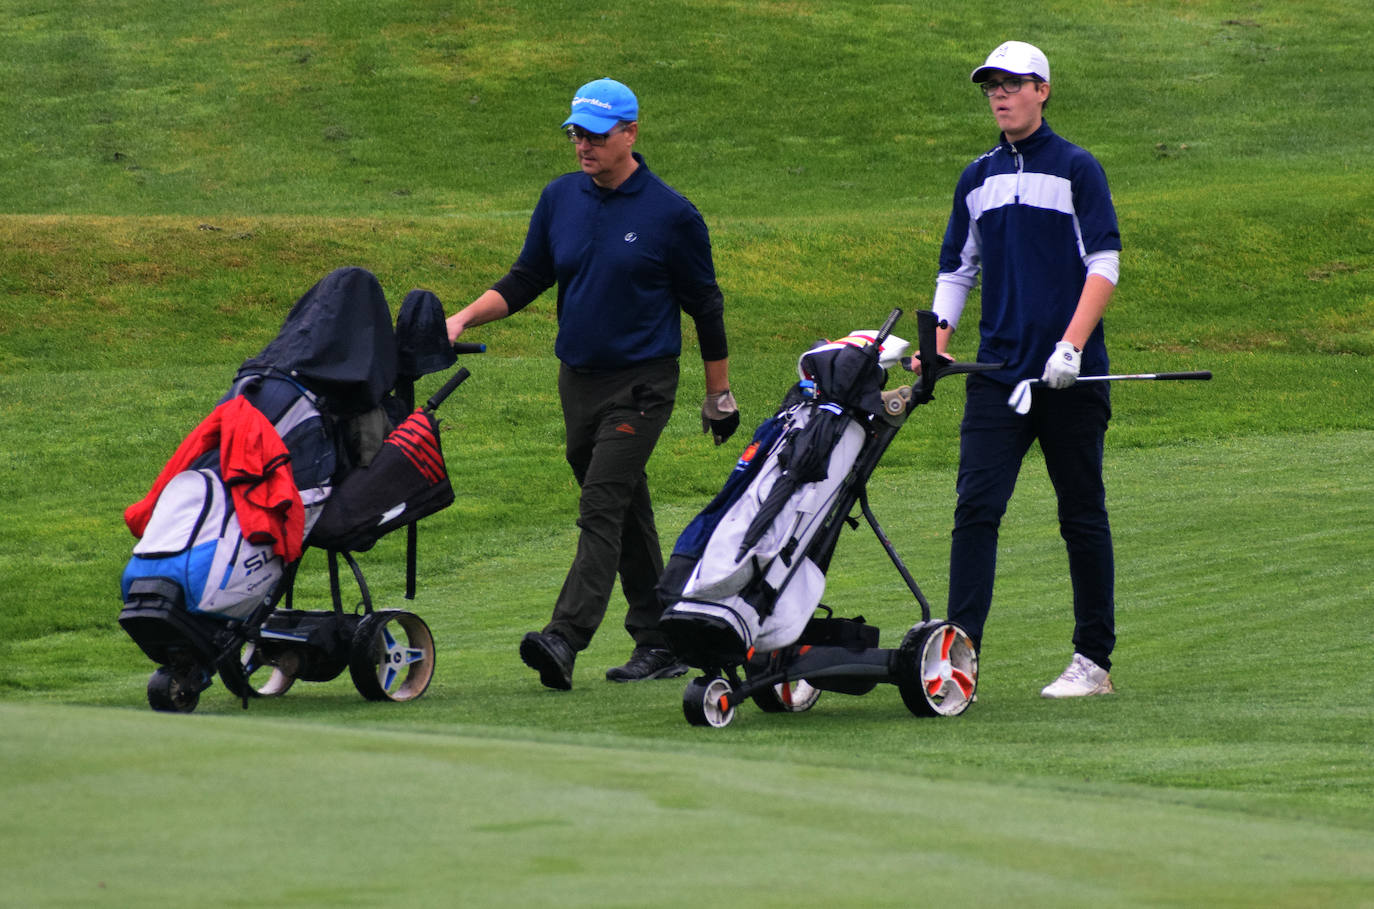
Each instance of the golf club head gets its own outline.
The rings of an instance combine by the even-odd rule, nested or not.
[[[1007,402],[1019,415],[1025,415],[1029,413],[1031,406],[1031,386],[1035,380],[1027,379],[1019,382],[1014,388]]]

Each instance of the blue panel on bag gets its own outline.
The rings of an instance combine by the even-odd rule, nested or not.
[[[196,611],[193,604],[199,603],[203,595],[210,568],[218,541],[211,540],[176,555],[153,558],[133,556],[127,565],[121,580],[121,597],[127,600],[132,582],[139,579],[156,577],[170,580],[181,586],[192,611]]]

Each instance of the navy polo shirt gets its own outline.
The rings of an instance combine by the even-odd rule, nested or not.
[[[974,280],[982,272],[979,362],[1007,362],[1006,369],[989,375],[1007,383],[1040,376],[1045,362],[1073,316],[1086,278],[1085,255],[1122,248],[1115,211],[1104,171],[1092,154],[1060,137],[1044,122],[1035,133],[1014,145],[1003,138],[999,145],[970,164],[960,177],[940,256],[939,271]],[[1082,354],[1082,375],[1105,374],[1109,369],[1103,326],[1099,321]]]
[[[692,316],[697,325],[703,359],[716,360],[726,357],[722,295],[717,285],[707,227],[694,205],[652,173],[638,153],[633,153],[640,166],[617,189],[606,191],[581,171],[560,176],[545,187],[533,213],[522,251],[510,273],[495,285],[514,313],[556,282],[558,333],[554,348],[558,358],[571,368],[597,371],[618,369],[655,359],[679,356],[681,349],[681,313]]]

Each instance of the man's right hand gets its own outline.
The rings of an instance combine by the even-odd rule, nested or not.
[[[702,431],[711,433],[717,446],[721,445],[733,435],[741,422],[737,404],[730,390],[726,389],[722,392],[706,395],[702,405]]]
[[[446,320],[446,326],[450,343],[455,343],[462,334],[466,326],[460,319],[459,314],[455,314]]]

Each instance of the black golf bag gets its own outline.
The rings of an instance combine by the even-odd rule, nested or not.
[[[148,683],[149,702],[157,710],[191,711],[215,674],[245,703],[253,696],[282,694],[296,679],[324,681],[349,668],[359,692],[373,700],[407,700],[422,694],[433,672],[433,638],[420,618],[402,610],[376,611],[354,553],[366,550],[392,529],[408,527],[406,597],[415,596],[415,522],[453,502],[433,409],[468,373],[460,369],[423,410],[414,410],[414,379],[455,364],[438,299],[426,291],[411,291],[400,309],[396,329],[377,278],[361,268],[343,268],[330,273],[296,302],[275,339],[242,365],[221,402],[180,445],[145,498],[125,511],[126,522],[138,540],[121,582],[121,626],[159,668]],[[310,546],[328,553],[332,610],[296,611],[289,603],[301,557]],[[344,610],[338,561],[349,564],[361,594],[360,612]]]
[[[865,492],[868,479],[913,408],[932,399],[934,382],[944,375],[996,368],[979,364],[953,364],[935,355],[935,315],[918,313],[922,378],[907,386],[885,391],[886,367],[902,362],[907,343],[890,335],[901,312],[896,309],[881,330],[858,333],[812,348],[799,358],[800,380],[786,395],[778,411],[758,429],[719,495],[690,523],[678,539],[658,588],[665,607],[659,626],[680,658],[705,672],[684,691],[683,711],[693,725],[724,726],[732,720],[737,705],[750,698],[767,712],[798,712],[811,708],[823,690],[864,695],[880,682],[896,683],[909,710],[919,715],[955,715],[968,707],[976,688],[977,658],[968,636],[954,623],[932,621],[929,605],[873,514]],[[821,603],[830,563],[842,530],[858,523],[851,515],[856,503],[919,604],[922,617],[895,649],[879,649],[879,632],[861,617],[837,618]]]

